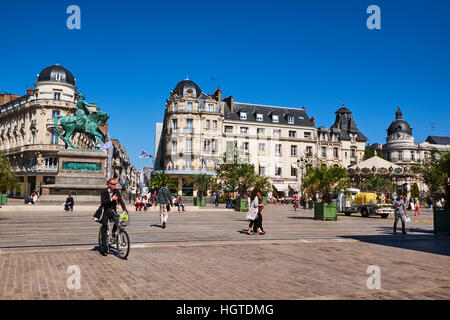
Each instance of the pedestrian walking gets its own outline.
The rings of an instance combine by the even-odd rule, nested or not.
[[[401,196],[399,196],[396,200],[395,198],[393,205],[394,205],[395,213],[395,219],[393,229],[394,233],[396,233],[397,225],[399,219],[401,219],[402,227],[402,232],[403,234],[407,234],[406,229],[405,231],[406,218],[405,205],[403,200]]]
[[[420,204],[418,198],[415,199],[414,215],[415,217],[417,212],[418,216],[420,216]]]
[[[257,195],[257,191],[255,188],[251,193],[251,194],[247,199],[247,203],[248,211],[246,217],[249,222],[250,222],[248,227],[247,234],[252,235],[254,234],[252,230],[253,227],[254,229],[255,220],[257,219],[258,213],[258,203],[259,203]]]
[[[160,219],[161,223],[161,228],[165,228],[167,223],[168,215],[168,210],[170,210],[170,206],[172,205],[172,197],[170,191],[167,187],[167,184],[163,181],[162,186],[157,195],[157,204],[159,204]]]
[[[254,230],[254,232],[258,232],[261,235],[265,234],[264,227],[263,229],[262,223],[263,219],[262,212],[264,205],[263,203],[261,194],[259,190],[257,190],[256,194],[255,201],[257,201],[258,213],[253,226]]]

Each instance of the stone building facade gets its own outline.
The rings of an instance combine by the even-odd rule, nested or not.
[[[75,78],[68,70],[57,64],[44,69],[39,73],[37,81],[34,85],[36,89],[28,89],[26,94],[0,105],[0,150],[8,156],[13,170],[18,177],[21,188],[21,195],[29,194],[32,190],[39,190],[43,184],[54,183],[54,178],[58,169],[58,160],[56,155],[58,151],[64,148],[61,140],[53,133],[54,127],[54,116],[59,115],[66,115],[73,114],[76,109],[76,93]],[[80,148],[86,149],[92,147],[92,142],[83,134],[76,133],[71,142]]]
[[[350,110],[342,106],[336,113],[336,120],[329,131],[326,127],[315,128],[315,118],[310,118],[306,113],[306,108],[292,108],[235,102],[233,96],[223,99],[220,88],[210,95],[203,92],[197,84],[190,80],[185,80],[178,83],[166,101],[164,120],[156,125],[156,135],[161,137],[155,143],[155,172],[164,171],[178,180],[179,191],[187,195],[194,193],[188,179],[191,174],[204,173],[214,175],[216,164],[221,161],[224,153],[237,146],[243,160],[254,165],[256,172],[263,176],[268,176],[278,191],[286,193],[298,191],[300,173],[297,160],[307,154],[312,154],[317,165],[337,166],[346,167],[362,160],[367,139],[357,128]]]
[[[127,155],[125,147],[121,145],[118,139],[112,139],[111,141],[113,146],[112,159],[112,177],[123,187],[127,187],[134,184],[138,184],[140,178],[139,173],[135,167],[131,163],[129,156]]]
[[[389,161],[395,164],[403,167],[405,171],[414,167],[419,167],[429,158],[430,152],[433,149],[446,152],[450,152],[450,137],[434,136],[430,136],[423,142],[416,143],[411,131],[413,129],[403,117],[403,113],[398,105],[394,120],[387,129],[386,144],[374,144],[370,146],[379,152]],[[417,175],[404,182],[404,186],[409,196],[411,187],[416,182],[420,191],[428,190],[420,176],[421,175]]]

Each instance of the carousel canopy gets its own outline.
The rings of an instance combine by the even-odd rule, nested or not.
[[[351,174],[360,173],[372,173],[376,172],[381,174],[394,173],[399,174],[404,172],[402,167],[384,159],[379,157],[375,154],[376,155],[366,160],[355,165],[349,167],[347,171]]]

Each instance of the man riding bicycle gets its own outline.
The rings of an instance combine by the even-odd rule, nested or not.
[[[119,217],[116,212],[118,203],[120,204],[124,212],[128,213],[124,202],[119,191],[116,188],[117,183],[115,179],[108,179],[108,187],[101,192],[101,205],[104,209],[104,213],[101,221],[102,225],[102,229],[101,234],[102,242],[101,255],[107,255],[108,248],[106,243],[106,239],[108,224],[108,219],[114,220],[113,232],[112,239],[115,239],[115,234],[117,230],[119,223]]]

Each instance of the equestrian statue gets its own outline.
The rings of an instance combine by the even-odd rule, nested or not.
[[[107,113],[99,111],[89,111],[88,107],[93,107],[96,105],[85,102],[85,94],[80,93],[76,104],[77,108],[74,115],[63,116],[61,115],[56,115],[54,119],[54,133],[64,141],[66,150],[69,144],[73,149],[80,149],[72,144],[70,140],[71,136],[76,132],[80,133],[84,133],[90,136],[94,143],[94,148],[99,150],[99,145],[104,137],[104,133],[99,129],[105,124],[109,117]],[[61,134],[60,126],[65,131]],[[57,123],[60,118],[59,124]]]

